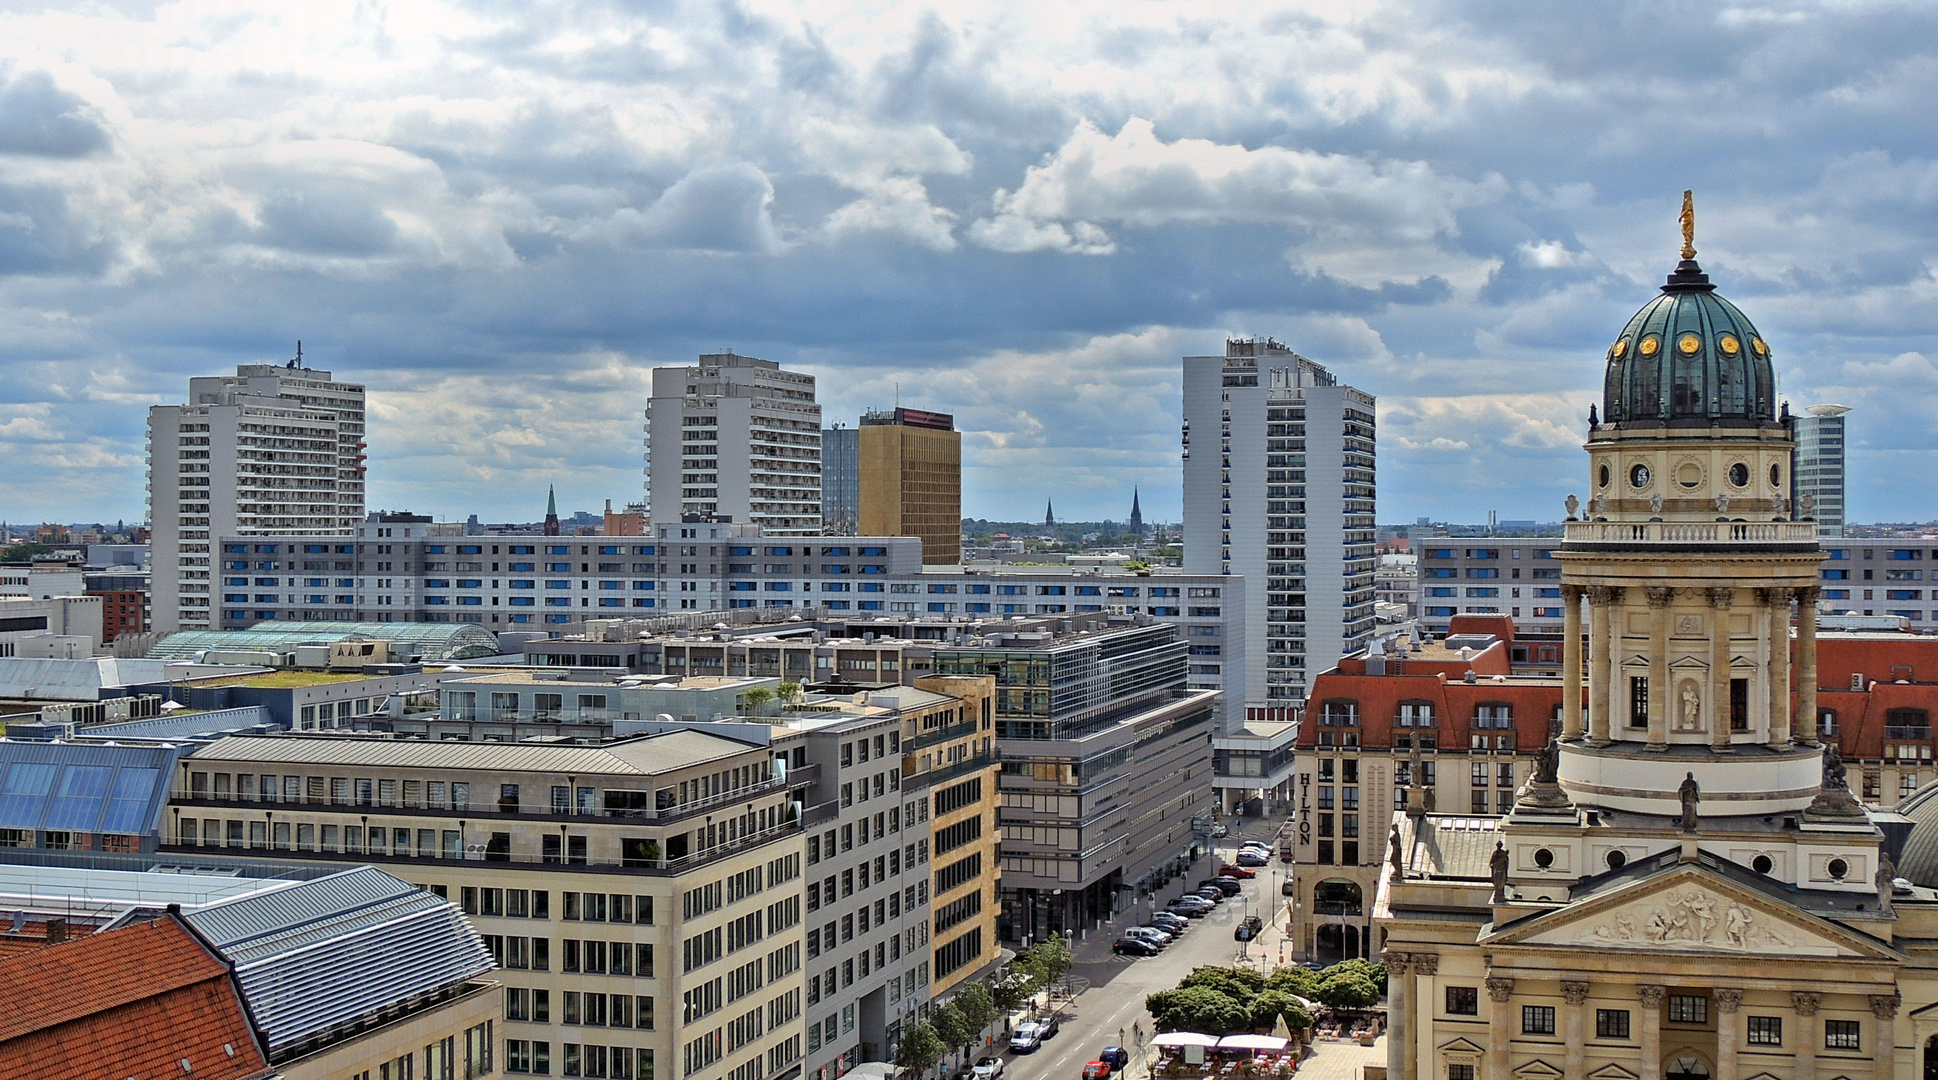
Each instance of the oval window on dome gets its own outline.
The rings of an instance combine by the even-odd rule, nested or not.
[[[1771,486],[1775,487],[1780,485],[1780,469],[1778,465],[1773,464],[1770,468],[1770,482]]]
[[[1728,355],[1733,356],[1739,352],[1740,344],[1736,336],[1724,334],[1720,339],[1719,344],[1723,352]]]
[[[1731,465],[1728,474],[1729,480],[1732,485],[1739,488],[1745,487],[1748,483],[1750,478],[1749,467],[1744,463],[1739,462]]]
[[[1699,338],[1693,334],[1687,334],[1679,339],[1678,346],[1681,352],[1686,355],[1693,355],[1700,349],[1701,343]]]
[[[1627,343],[1626,338],[1615,342],[1610,348],[1609,354],[1612,358],[1620,360],[1626,353],[1627,349]]]
[[[1678,467],[1676,477],[1679,484],[1686,489],[1693,489],[1701,485],[1703,472],[1700,466],[1693,462],[1685,462]]]
[[[1639,346],[1639,352],[1646,357],[1655,355],[1660,347],[1660,340],[1652,335],[1642,339]]]
[[[1605,488],[1609,485],[1611,476],[1610,469],[1607,464],[1602,464],[1599,470],[1599,486]]]
[[[1652,474],[1647,464],[1637,464],[1631,469],[1630,478],[1632,486],[1638,488],[1646,488],[1650,483]]]

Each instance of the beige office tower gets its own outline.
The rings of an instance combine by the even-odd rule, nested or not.
[[[862,417],[859,435],[860,513],[857,534],[867,536],[917,536],[923,540],[923,563],[929,565],[955,565],[961,560],[961,437],[951,415],[897,407],[891,411],[871,411]]]
[[[362,385],[334,381],[330,372],[302,367],[300,356],[286,364],[239,365],[234,376],[191,378],[186,404],[151,407],[149,415],[149,514],[153,532],[152,618],[155,631],[238,628],[247,624],[242,608],[228,627],[214,625],[212,595],[219,586],[235,594],[294,586],[294,579],[255,579],[243,558],[226,583],[211,538],[348,535],[365,514],[365,391]]]

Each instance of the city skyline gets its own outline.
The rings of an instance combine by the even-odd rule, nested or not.
[[[965,513],[1030,521],[1047,495],[1074,517],[1116,517],[1135,486],[1153,518],[1179,518],[1180,357],[1216,352],[1224,336],[1275,336],[1380,398],[1388,471],[1380,518],[1552,517],[1571,489],[1606,325],[1660,278],[1681,189],[1696,188],[1703,263],[1719,284],[1758,308],[1792,410],[1827,401],[1851,406],[1851,520],[1927,518],[1938,483],[1915,465],[1932,450],[1931,149],[1917,91],[1932,71],[1930,13],[1879,8],[1558,13],[1222,8],[1183,31],[1176,12],[1095,7],[852,10],[769,4],[730,19],[710,7],[560,13],[507,34],[491,16],[433,5],[379,14],[158,8],[146,15],[21,11],[0,18],[0,314],[0,449],[39,467],[0,479],[9,515],[67,520],[125,516],[141,483],[141,414],[193,374],[282,359],[302,336],[311,362],[371,388],[371,505],[445,507],[510,519],[551,480],[568,506],[593,506],[631,491],[649,369],[729,347],[816,377],[831,420],[898,402],[955,414],[964,436]],[[1707,65],[1682,65],[1656,47],[1665,37],[1702,46]]]

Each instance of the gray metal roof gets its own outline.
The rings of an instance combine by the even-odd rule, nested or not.
[[[195,752],[197,762],[230,761],[410,769],[472,769],[485,771],[639,775],[647,776],[744,753],[756,747],[748,743],[706,732],[685,729],[595,746],[402,740],[361,737],[299,736],[236,736],[216,742]]]
[[[329,644],[352,639],[393,641],[408,644],[428,662],[468,659],[498,654],[496,636],[477,624],[318,622],[286,623],[270,621],[239,630],[182,631],[168,634],[149,649],[150,658],[189,659],[206,650],[266,651],[287,652],[299,645]]]
[[[167,677],[161,660],[105,658],[69,659],[0,657],[0,698],[23,701],[98,701],[102,687],[118,687],[163,681]]]
[[[253,1016],[265,1031],[272,1055],[399,1002],[486,974],[494,963],[478,935],[455,905],[376,868],[362,867],[281,889],[219,901],[183,916],[232,964]]]
[[[0,828],[32,829],[142,835],[156,833],[169,792],[174,764],[185,748],[0,741]]]
[[[185,740],[205,742],[231,734],[251,732],[262,727],[278,730],[282,727],[264,706],[252,705],[235,708],[197,712],[180,712],[151,718],[78,727],[73,734],[73,739],[94,742],[129,740]]]

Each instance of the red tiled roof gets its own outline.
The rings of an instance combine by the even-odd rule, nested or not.
[[[184,1080],[241,1080],[266,1074],[269,1068],[249,1023],[227,965],[205,948],[184,925],[168,917],[0,959],[0,986],[6,986],[15,1008],[0,1017],[0,1080],[27,1080],[49,1076],[172,1077]]]

